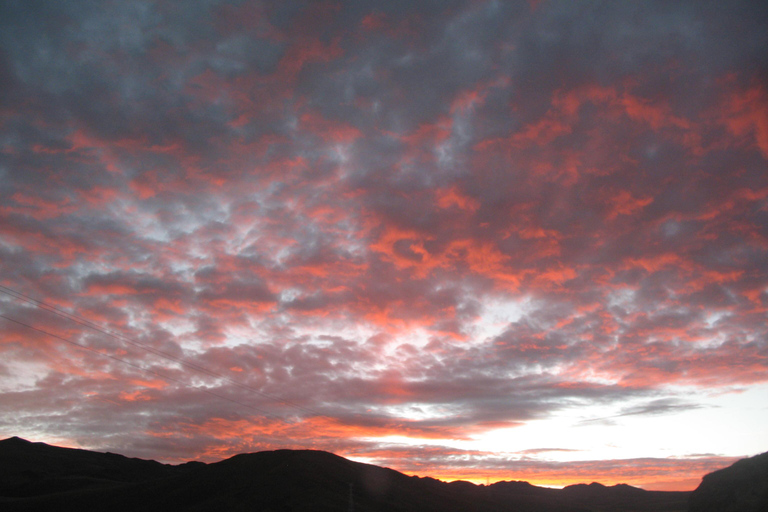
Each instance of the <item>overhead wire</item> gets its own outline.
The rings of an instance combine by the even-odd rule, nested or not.
[[[6,286],[0,285],[0,292],[32,305],[38,308],[82,326],[104,334],[124,343],[134,346],[151,353],[161,358],[174,362],[208,376],[223,380],[235,386],[258,395],[264,398],[281,403],[300,411],[316,416],[325,416],[322,413],[296,403],[283,397],[266,393],[251,386],[239,382],[227,376],[198,364],[178,357],[159,349],[153,347],[121,334],[108,330],[89,320],[74,314],[65,311],[55,306],[29,296]],[[18,323],[22,323],[4,316],[2,317]],[[69,340],[64,340],[70,343],[83,346]]]

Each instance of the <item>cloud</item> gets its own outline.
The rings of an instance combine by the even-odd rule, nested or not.
[[[766,346],[768,183],[766,179],[766,9],[749,3],[607,5],[513,2],[346,2],[338,3],[193,1],[181,9],[165,0],[131,4],[82,2],[5,3],[0,17],[0,284],[152,348],[127,343],[3,294],[0,299],[4,315],[93,349],[86,350],[3,320],[1,390],[17,416],[0,418],[7,434],[66,437],[86,446],[142,446],[139,454],[156,457],[215,457],[235,450],[283,446],[280,435],[296,436],[296,443],[340,449],[399,433],[415,440],[471,440],[492,431],[555,418],[580,407],[606,407],[603,423],[631,421],[633,417],[681,417],[705,405],[709,394],[765,384],[768,353]],[[250,433],[247,443],[223,437],[227,430]]]
[[[667,398],[655,400],[645,404],[624,409],[618,416],[639,415],[649,415],[666,414],[682,410],[698,409],[702,405],[682,402],[677,400]]]

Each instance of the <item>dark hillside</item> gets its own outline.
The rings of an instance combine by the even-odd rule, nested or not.
[[[690,496],[690,512],[768,512],[768,452],[759,455],[740,460],[728,467],[705,475],[700,485]]]
[[[0,509],[6,512],[50,510],[62,511],[107,510],[111,512],[194,511],[252,511],[261,512],[344,511],[352,509],[356,512],[579,512],[647,511],[684,512],[688,493],[650,492],[624,485],[606,487],[599,484],[573,486],[560,490],[537,487],[524,482],[502,482],[486,487],[464,482],[445,483],[434,479],[409,476],[390,469],[354,462],[326,452],[305,450],[281,450],[238,455],[213,464],[193,463],[175,466],[110,454],[63,448],[11,438],[0,442]]]
[[[83,450],[51,446],[43,443],[33,443],[16,437],[0,441],[0,496],[26,496],[105,484],[148,481],[169,476],[180,468],[161,464],[157,462],[125,457],[121,455],[110,453],[100,453]]]

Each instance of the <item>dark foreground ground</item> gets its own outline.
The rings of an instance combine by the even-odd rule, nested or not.
[[[429,478],[410,477],[389,469],[350,461],[327,452],[282,450],[239,455],[217,463],[189,463],[175,466],[113,454],[56,447],[12,437],[0,442],[0,511],[64,511],[107,510],[111,512],[132,511],[322,511],[391,512],[527,512],[595,512],[688,511],[690,493],[646,491],[625,485],[609,487],[597,484],[571,486],[560,490],[537,487],[524,482],[501,482],[486,487],[464,482],[447,483]],[[734,501],[721,491],[709,491],[699,502],[706,507],[718,498]],[[733,487],[737,478],[726,475],[703,479]],[[695,512],[715,509],[698,507]],[[752,466],[739,471],[750,473]]]

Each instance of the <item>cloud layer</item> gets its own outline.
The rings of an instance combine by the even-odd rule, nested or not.
[[[553,452],[453,454],[453,444],[591,406],[610,412],[583,421],[608,425],[636,417],[666,418],[705,407],[705,397],[754,388],[768,382],[768,30],[768,10],[754,2],[318,2],[194,1],[78,2],[4,2],[0,9],[0,242],[1,401],[0,431],[167,460],[207,459],[280,446],[308,446],[364,457],[417,473],[478,478],[543,472]],[[653,464],[673,465],[684,480],[703,468],[701,458],[637,460],[635,482],[652,482]],[[389,442],[391,435],[424,441],[418,452]],[[588,462],[585,470],[601,476],[609,462]]]

